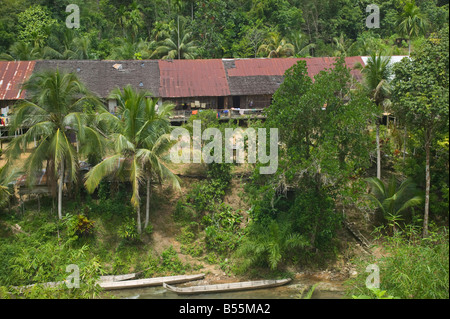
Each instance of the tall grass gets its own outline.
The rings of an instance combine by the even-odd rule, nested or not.
[[[384,237],[383,248],[383,257],[377,258],[373,257],[359,262],[360,271],[358,276],[348,282],[349,286],[348,293],[351,295],[372,295],[369,290],[365,286],[365,281],[368,274],[364,271],[366,266],[370,263],[374,263],[378,265],[380,269],[380,289],[395,297],[403,299],[449,299],[449,235],[447,229],[442,229],[433,233],[429,238],[421,239],[419,230],[411,228],[406,231],[400,232],[391,237]]]

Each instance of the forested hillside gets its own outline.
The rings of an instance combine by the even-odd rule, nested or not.
[[[442,28],[448,21],[448,0],[419,0],[415,1],[397,0],[219,0],[200,1],[162,0],[61,0],[1,0],[0,11],[0,51],[2,59],[11,60],[55,59],[88,59],[229,58],[308,56],[370,55],[373,51],[382,51],[386,54],[395,55],[408,54],[408,40],[417,46],[423,41],[423,37]],[[70,12],[65,12],[68,4],[78,4],[80,11],[80,28],[68,29],[65,24]],[[365,9],[371,4],[379,5],[380,12],[380,27],[368,29],[365,22],[371,12]]]

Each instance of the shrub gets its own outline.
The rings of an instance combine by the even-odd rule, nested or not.
[[[132,218],[126,218],[125,222],[120,225],[118,229],[118,236],[122,239],[128,241],[134,241],[138,239],[139,237],[136,226],[136,221]]]
[[[240,228],[240,224],[242,220],[242,216],[238,213],[233,211],[231,207],[222,203],[215,210],[213,214],[205,215],[202,221],[202,225],[206,227],[205,230],[206,235],[205,238],[206,248],[209,250],[214,251],[220,254],[227,254],[236,249],[240,242],[242,235],[242,231]]]
[[[85,237],[92,234],[94,230],[94,226],[95,222],[89,219],[82,214],[74,215],[67,214],[63,219],[63,223],[67,229],[67,234],[72,241],[76,240],[80,237]],[[57,229],[57,225],[53,224],[46,224],[42,229],[41,227],[41,232],[52,234],[56,233]]]
[[[212,163],[208,165],[207,175],[209,179],[214,180],[220,182],[219,184],[220,188],[224,190],[228,187],[232,179],[231,171],[232,167],[232,164],[226,163]]]
[[[276,270],[279,266],[281,262],[285,261],[295,252],[300,248],[307,246],[308,241],[298,233],[291,233],[291,224],[286,221],[279,222],[273,219],[269,224],[265,225],[261,224],[253,224],[248,235],[247,235],[237,253],[237,255],[244,258],[241,271],[245,271],[252,266],[257,266],[268,267],[272,270]]]
[[[75,228],[74,230],[76,234],[80,236],[84,236],[92,234],[94,227],[95,222],[89,219],[83,215],[77,215],[76,220]]]
[[[171,246],[165,250],[161,253],[161,262],[160,267],[162,271],[166,272],[170,272],[180,274],[184,274],[187,269],[188,271],[189,267],[188,265],[184,265],[179,258],[177,253],[173,247],[174,246]]]

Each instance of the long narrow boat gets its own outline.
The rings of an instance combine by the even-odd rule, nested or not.
[[[116,275],[100,276],[98,283],[100,285],[104,282],[110,283],[111,282],[118,282],[136,278],[136,273],[130,273],[132,274]],[[49,282],[37,284],[32,284],[21,287],[13,287],[16,288],[20,288],[25,289],[33,287],[36,285],[41,285],[46,288],[51,287],[56,287],[62,285],[66,283],[65,281],[60,281],[56,282]]]
[[[136,277],[136,273],[130,273],[132,274],[118,275],[100,276],[100,282],[116,282],[128,280],[133,279]]]
[[[140,288],[156,286],[160,286],[165,283],[172,284],[182,283],[197,280],[204,278],[205,274],[199,274],[195,275],[186,275],[163,277],[151,278],[135,280],[130,280],[115,282],[100,282],[99,284],[103,289],[108,290],[112,290],[134,288]]]
[[[290,282],[291,280],[289,277],[288,279],[274,280],[268,280],[252,281],[232,283],[218,284],[198,286],[186,287],[181,288],[172,286],[166,283],[162,284],[165,288],[178,294],[183,295],[198,294],[207,293],[230,292],[235,291],[250,290],[268,288],[276,287],[284,285]]]

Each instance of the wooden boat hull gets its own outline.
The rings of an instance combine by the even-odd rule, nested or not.
[[[204,278],[205,274],[199,274],[195,275],[186,275],[165,277],[149,278],[145,279],[133,280],[122,281],[116,282],[100,282],[99,284],[103,289],[108,290],[128,289],[133,288],[142,288],[147,287],[160,286],[165,283],[174,284],[197,280]]]
[[[259,289],[270,288],[281,286],[288,283],[292,280],[291,279],[273,280],[268,280],[252,281],[235,283],[221,284],[207,285],[201,286],[185,287],[181,288],[172,286],[166,283],[162,284],[165,288],[176,293],[180,295],[187,295],[207,293],[217,293],[239,291]]]
[[[119,282],[124,281],[131,279],[133,279],[136,277],[136,273],[132,273],[130,274],[118,275],[100,276],[99,281],[97,282],[100,286],[103,283]],[[13,287],[18,289],[20,288],[21,290],[31,288],[35,286],[36,285],[41,285],[46,288],[51,287],[53,288],[62,285],[66,284],[66,282],[64,281],[61,281],[57,282],[50,282],[38,284],[34,284],[28,285],[21,287]]]
[[[102,276],[100,278],[100,282],[116,282],[128,280],[133,279],[135,279],[136,275],[137,274],[133,273],[131,274],[120,275]]]

